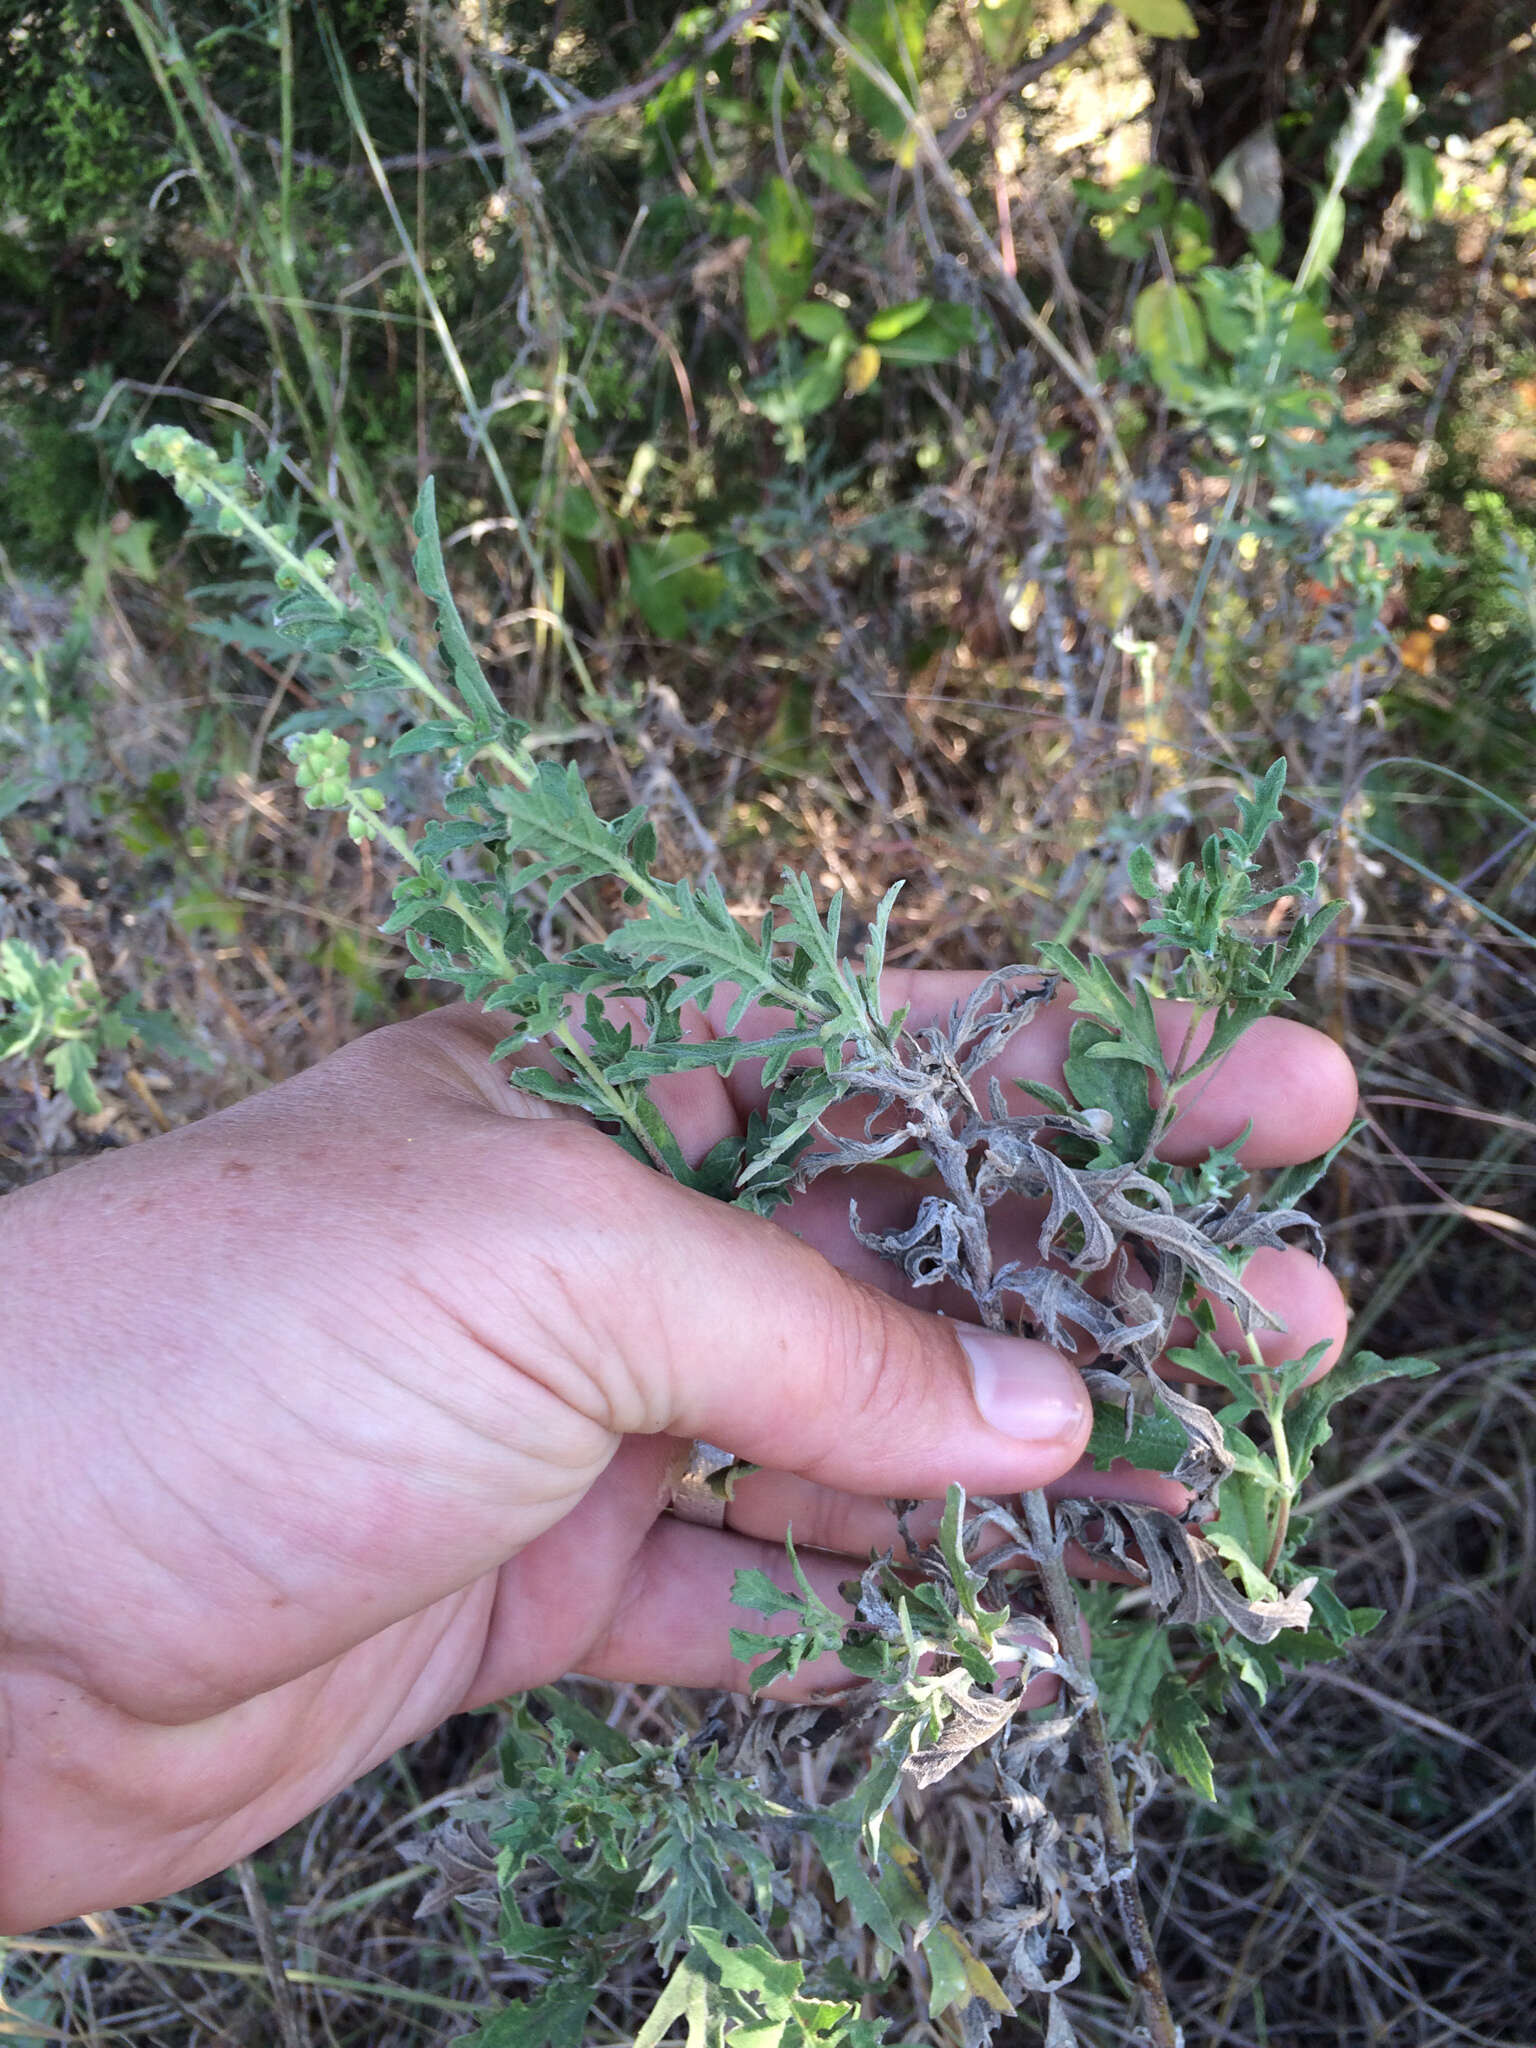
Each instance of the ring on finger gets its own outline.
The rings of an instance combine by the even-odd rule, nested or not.
[[[717,1477],[737,1463],[733,1453],[696,1439],[688,1448],[684,1461],[672,1480],[667,1510],[674,1518],[697,1525],[718,1529],[724,1527],[728,1502],[725,1493],[716,1483]]]

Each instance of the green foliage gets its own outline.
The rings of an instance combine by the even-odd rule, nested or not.
[[[647,2048],[663,2039],[663,2030],[681,2016],[689,2021],[689,2038],[709,2039],[709,2027],[726,2029],[722,2037],[736,2048],[878,2048],[886,2033],[885,2023],[860,2019],[857,2006],[846,2001],[806,1995],[804,1967],[759,1944],[729,1947],[709,1928],[694,1929],[698,1952],[682,1966],[635,2045]]]
[[[857,397],[874,385],[884,366],[929,366],[953,360],[977,339],[976,321],[968,306],[940,303],[925,297],[886,309],[865,322],[862,342],[841,309],[824,300],[803,300],[786,315],[789,326],[818,346],[808,354],[793,345],[781,353],[774,374],[758,380],[751,389],[758,410],[781,429],[781,441],[791,462],[805,462],[808,454],[806,423],[831,408],[843,396]]]
[[[1206,328],[1194,297],[1188,289],[1169,280],[1158,280],[1144,288],[1137,298],[1133,318],[1133,335],[1156,381],[1172,395],[1187,387],[1188,374],[1205,364],[1209,351]]]
[[[852,0],[846,19],[847,38],[861,54],[888,73],[910,99],[919,100],[923,52],[932,0]],[[856,115],[890,147],[899,151],[906,138],[907,122],[886,92],[857,67],[849,71],[849,94]]]
[[[120,13],[78,0],[58,0],[44,8],[10,0],[0,11],[0,47],[6,59],[7,90],[0,108],[0,214],[19,221],[36,247],[115,234],[111,247],[117,261],[132,264],[142,252],[149,194],[182,158],[152,67]],[[218,103],[258,133],[277,132],[280,122],[278,0],[262,0],[236,16],[194,5],[176,9],[181,62],[195,64]],[[344,47],[376,109],[389,102],[377,83],[386,48],[409,29],[409,9],[397,0],[342,0],[332,11]],[[307,97],[300,117],[306,147],[326,155],[344,141],[344,131],[328,91]],[[303,79],[325,79],[313,26],[294,8],[296,72]]]
[[[1035,433],[1059,471],[1071,542],[1126,508],[1077,498],[1072,468],[1085,419],[997,313],[974,245],[961,249],[967,305],[935,180],[906,179],[916,140],[886,91],[833,51],[810,11],[760,16],[734,40],[725,9],[481,8],[463,69],[429,39],[418,70],[417,17],[372,6],[326,10],[340,27],[351,85],[407,218],[389,222],[301,8],[290,60],[270,42],[280,11],[260,0],[236,22],[179,0],[96,14],[66,9],[55,105],[0,114],[42,197],[0,242],[0,295],[29,304],[49,281],[62,309],[49,317],[49,373],[68,372],[80,304],[126,276],[144,320],[120,319],[121,296],[95,319],[112,334],[112,367],[80,393],[11,388],[0,407],[0,521],[13,554],[73,569],[77,540],[96,583],[237,558],[240,580],[193,595],[197,626],[239,659],[259,657],[308,692],[278,734],[307,804],[327,810],[400,877],[386,928],[418,973],[505,1016],[518,1085],[591,1116],[652,1166],[722,1199],[766,1210],[793,1194],[818,1125],[839,1098],[915,1055],[875,985],[889,899],[862,962],[841,928],[853,921],[789,874],[764,918],[745,922],[719,887],[658,873],[654,821],[639,809],[607,816],[557,752],[571,725],[551,647],[566,632],[588,727],[626,720],[644,675],[726,674],[780,691],[753,732],[754,767],[831,782],[824,616],[774,564],[832,563],[901,692],[937,650],[947,673],[952,624],[907,640],[905,622],[944,589],[932,504],[984,473],[988,526],[961,536],[951,560],[1008,583],[1005,608],[1043,560],[1040,531],[1013,547],[1017,446]],[[1359,299],[1331,307],[1328,278],[1359,195],[1401,172],[1405,204],[1426,219],[1439,181],[1401,79],[1386,87],[1368,144],[1351,155],[1340,128],[1302,265],[1241,218],[1250,252],[1218,265],[1218,222],[1158,166],[1080,189],[1109,255],[1129,269],[1071,304],[1083,241],[1065,243],[1071,275],[1045,279],[1022,241],[1017,280],[1055,329],[1081,311],[1126,446],[1155,418],[1160,480],[1168,414],[1179,464],[1220,477],[1230,494],[1187,606],[1194,661],[1245,732],[1333,712],[1341,676],[1394,660],[1382,615],[1405,570],[1422,576],[1415,597],[1445,588],[1392,490],[1360,487],[1360,446],[1341,419],[1341,349]],[[731,1909],[685,1873],[668,1980],[637,2039],[868,2039],[846,1969],[818,1972],[787,1878],[835,1900],[845,1949],[859,1927],[880,1942],[871,1976],[913,1970],[938,2033],[979,2040],[1009,2002],[968,1945],[895,1822],[898,1791],[950,1757],[1020,1690],[991,1652],[1016,1633],[1051,1634],[1038,1574],[974,1564],[1001,1526],[952,1497],[926,1567],[901,1565],[858,1587],[858,1618],[747,1575],[738,1596],[776,1620],[732,1632],[758,1689],[833,1651],[845,1658],[879,1739],[867,1781],[820,1814],[797,1811],[799,1773],[740,1775],[772,1798],[729,1824],[771,1864],[771,1899],[727,1829],[709,1835]],[[1307,872],[1261,878],[1253,820],[1213,833],[1182,869],[1131,863],[1156,957],[1144,987],[1098,961],[1047,948],[1078,996],[1061,1092],[1037,1091],[1058,1123],[1031,1133],[1050,1166],[1061,1297],[1089,1315],[1114,1268],[1089,1270],[1108,1176],[1162,1237],[1116,1240],[1164,1257],[1186,1308],[1204,1269],[1240,1297],[1246,1244],[1206,1243],[1248,1195],[1286,1212],[1327,1167],[1326,1159],[1273,1178],[1260,1198],[1239,1159],[1242,1137],[1187,1169],[1155,1156],[1181,1087],[1273,1002],[1327,927]],[[1237,1611],[1300,1600],[1309,1625],[1253,1642],[1229,1621],[1168,1620],[1149,1591],[1089,1592],[1093,1669],[1111,1743],[1155,1753],[1209,1796],[1222,1706],[1235,1683],[1261,1698],[1307,1659],[1334,1656],[1372,1620],[1346,1607],[1303,1554],[1300,1491],[1348,1369],[1312,1391],[1201,1334],[1187,1358],[1220,1389],[1219,1453],[1232,1467],[1189,1521]],[[584,2041],[627,2030],[639,1982],[658,1955],[657,1893],[638,1896],[620,1865],[718,1821],[689,1774],[737,1769],[725,1740],[662,1745],[607,1810],[603,1773],[632,1771],[641,1752],[567,1701],[522,1764],[552,1772],[501,1884],[543,1989],[481,2030],[490,2044]],[[1026,0],[971,0],[960,11],[886,0],[831,11],[936,129],[1056,32]],[[253,427],[255,465],[152,436],[144,459],[181,492],[194,538],[171,553],[167,499],[126,454],[132,394],[111,395],[114,370],[147,383],[163,374],[168,307],[187,388],[279,418],[295,445],[288,467]],[[1466,603],[1443,601],[1483,681],[1531,692],[1529,535],[1511,498],[1476,497]],[[708,1160],[689,1166],[651,1100],[652,1083],[744,1057],[742,1005],[773,1011],[766,1109]],[[1100,1356],[1130,1399],[1099,1399],[1089,1451],[1097,1467],[1119,1459],[1174,1474],[1190,1455],[1189,1424],[1135,1368],[1137,1349]],[[1245,675],[1263,656],[1277,560],[1329,593],[1329,632],[1287,631],[1281,718]],[[1121,741],[1149,738],[1153,784],[1189,734],[1149,720],[1160,698],[1177,719],[1183,642],[1165,679],[1142,648],[1148,712],[1142,735],[1121,703]],[[214,879],[175,879],[173,918],[225,939],[255,915]],[[149,855],[169,850],[182,806],[176,775],[123,807],[120,836]],[[1336,124],[1279,119],[1290,227]],[[436,435],[439,479],[415,520],[421,608],[391,558],[418,479],[418,421]],[[32,805],[57,766],[28,713],[0,802]],[[1184,993],[1214,1034],[1200,1056],[1162,1042],[1153,996]],[[921,1252],[930,1279],[954,1219],[921,1147],[888,1159],[939,1203]],[[644,647],[605,706],[579,673],[580,650]],[[587,122],[581,96],[679,65],[645,101]],[[1139,0],[1119,11],[1146,35],[1192,35],[1184,0]],[[1138,566],[1118,561],[1116,610],[1154,633]],[[448,585],[442,531],[460,528],[455,579],[483,573],[464,627]],[[1004,1719],[989,1738],[1007,1764],[1051,1712]],[[992,1306],[1011,1328],[1040,1328],[1034,1302],[1002,1283]],[[980,130],[952,158],[961,185],[986,193]],[[52,267],[59,238],[86,237],[92,266],[80,278]],[[55,662],[15,669],[18,705],[57,682]],[[513,132],[571,112],[522,164]],[[464,535],[494,529],[489,571],[469,571]],[[1056,1674],[1063,1720],[1088,1723],[1072,1673]],[[1479,692],[1447,689],[1447,726],[1468,725]],[[406,169],[425,104],[430,177]],[[1177,606],[1178,542],[1155,550]],[[537,1839],[547,1829],[570,1874],[555,1878]],[[1149,1531],[1118,1530],[1134,1569]],[[1028,368],[1026,428],[1008,373]],[[976,748],[992,674],[974,693]]]
[[[0,1061],[42,1061],[55,1087],[67,1095],[77,1111],[90,1116],[103,1108],[93,1077],[103,1053],[136,1044],[189,1058],[193,1051],[171,1019],[145,1011],[131,996],[108,1004],[87,958],[78,952],[47,959],[25,940],[0,939]]]
[[[936,1541],[870,1564],[845,1617],[817,1596],[790,1547],[793,1591],[754,1571],[740,1575],[735,1598],[781,1624],[731,1632],[757,1691],[835,1653],[882,1721],[867,1773],[826,1816],[800,1815],[730,1771],[714,1748],[572,1747],[565,1721],[519,1720],[504,1759],[509,1793],[494,1815],[506,1952],[550,1971],[539,1995],[489,2023],[482,2043],[573,2044],[621,1948],[682,1960],[658,2010],[735,2027],[731,2038],[849,2043],[873,2038],[846,2000],[824,1997],[765,1947],[777,1879],[760,1827],[795,1824],[817,1844],[838,1897],[881,1915],[892,1946],[920,1920],[934,2013],[977,1997],[994,2014],[1010,2002],[957,1930],[891,1891],[892,1807],[903,1780],[935,1784],[989,1742],[1005,1757],[1026,1678],[1047,1671],[1063,1684],[1097,1758],[1111,1741],[1143,1741],[1208,1798],[1214,1786],[1202,1731],[1226,1681],[1266,1690],[1289,1664],[1332,1653],[1360,1624],[1299,1565],[1294,1507],[1336,1398],[1396,1368],[1368,1358],[1303,1392],[1317,1353],[1276,1369],[1215,1347],[1208,1300],[1226,1301],[1246,1330],[1259,1311],[1238,1278],[1244,1251],[1307,1219],[1233,1199],[1237,1146],[1176,1178],[1155,1156],[1183,1088],[1286,995],[1333,913],[1304,909],[1284,940],[1255,941],[1252,922],[1284,896],[1315,896],[1315,866],[1266,888],[1259,872],[1286,781],[1279,761],[1165,888],[1144,848],[1129,863],[1168,982],[1210,1034],[1165,1052],[1147,983],[1124,988],[1101,962],[1054,943],[1041,952],[1076,993],[1066,1097],[1042,1088],[1046,1114],[980,1128],[962,1077],[1032,1016],[1051,983],[989,1003],[990,982],[950,1021],[945,1065],[915,1064],[902,1017],[884,1013],[879,984],[894,889],[880,906],[858,966],[843,956],[840,896],[822,910],[804,876],[790,871],[755,931],[734,918],[719,887],[656,874],[657,833],[641,808],[603,819],[576,769],[530,755],[525,728],[503,716],[475,657],[447,583],[430,484],[415,512],[417,578],[435,608],[443,675],[430,674],[392,627],[383,597],[268,512],[259,478],[176,430],[152,429],[135,446],[200,519],[266,563],[278,588],[272,628],[300,657],[325,664],[352,691],[386,690],[416,713],[387,759],[435,757],[443,767],[444,816],[416,826],[397,819],[382,776],[359,781],[345,737],[309,722],[287,739],[307,803],[344,812],[354,837],[374,839],[402,863],[387,931],[404,935],[416,973],[449,982],[512,1024],[497,1058],[542,1045],[543,1061],[514,1067],[515,1084],[587,1112],[639,1157],[697,1189],[765,1211],[814,1174],[918,1145],[941,1170],[946,1196],[922,1195],[912,1228],[865,1239],[921,1283],[956,1278],[997,1328],[1007,1290],[1042,1334],[1071,1351],[1070,1318],[1097,1338],[1123,1399],[1102,1404],[1091,1448],[1097,1462],[1127,1454],[1198,1488],[1189,1526],[1136,1507],[1065,1502],[1027,1530],[1009,1507],[950,1492]],[[1123,1565],[1130,1539],[1155,1563],[1156,1611],[1132,1629],[1100,1629],[1098,1695],[1076,1664],[1077,1603],[1056,1570],[1047,1623],[1034,1618],[1035,1572],[1019,1560],[1070,1533]],[[1088,1272],[1108,1268],[1122,1240],[1161,1274],[1161,1306],[1117,1289],[1113,1313],[1061,1273],[977,1265],[962,1220],[986,1224],[974,1152],[1019,1192],[1050,1194],[1038,1248]],[[698,1166],[689,1165],[648,1090],[658,1077],[762,1057],[768,1109]],[[831,1104],[861,1089],[909,1111],[895,1135],[804,1152]],[[1175,1357],[1229,1395],[1217,1422],[1164,1386],[1151,1367],[1178,1310],[1196,1317],[1197,1347]],[[548,912],[578,892],[602,934],[555,957],[537,941],[529,904]],[[1204,1645],[1207,1675],[1192,1693],[1166,1633],[1184,1622]],[[885,316],[883,344],[920,330],[931,308]],[[521,1889],[535,1869],[558,1909],[530,1918]],[[737,1036],[748,1008],[763,1005],[773,1021],[766,1037]],[[971,1561],[1000,1527],[1014,1540],[983,1569]],[[935,1071],[962,1089],[950,1105],[934,1095]],[[1033,1773],[1044,1753],[1026,1746],[1010,1769]],[[714,1032],[689,1028],[689,1014],[712,1004]],[[1098,1795],[1112,1817],[1118,1795],[1101,1773]],[[832,319],[801,323],[835,339]]]
[[[658,638],[671,641],[708,638],[712,620],[719,617],[726,597],[725,572],[713,562],[710,541],[695,528],[674,528],[654,542],[630,541],[627,552],[631,596],[645,623]]]
[[[52,1075],[56,1086],[67,1092],[78,1110],[90,1114],[102,1107],[91,1078],[103,1032],[104,1010],[89,964],[81,955],[46,961],[25,941],[0,940],[0,1061],[41,1056]]]
[[[1276,760],[1250,797],[1238,795],[1239,824],[1208,836],[1197,860],[1186,864],[1170,888],[1159,892],[1146,852],[1132,859],[1131,883],[1154,910],[1141,928],[1178,958],[1169,992],[1193,1002],[1200,1011],[1218,1008],[1227,1012],[1190,1075],[1209,1065],[1253,1018],[1274,1008],[1287,994],[1303,964],[1337,918],[1339,906],[1331,904],[1297,918],[1286,940],[1258,944],[1250,921],[1283,897],[1312,901],[1320,882],[1315,862],[1305,860],[1286,883],[1265,889],[1254,886],[1267,836],[1279,820],[1287,764]]]
[[[814,221],[808,200],[779,176],[769,181],[749,221],[749,253],[742,278],[749,335],[754,341],[783,328],[793,307],[803,299],[810,282],[814,258]]]
[[[1495,655],[1494,665],[1500,676],[1523,695],[1531,709],[1536,712],[1536,557],[1507,532],[1503,537],[1504,564],[1496,579],[1497,607],[1489,636]]]
[[[580,2048],[589,2013],[610,1973],[632,1954],[652,1954],[665,1963],[696,1942],[698,1925],[749,1946],[757,1941],[772,1902],[773,1864],[748,1827],[776,1811],[749,1779],[725,1770],[714,1747],[633,1743],[605,1729],[556,1692],[532,1697],[512,1714],[500,1748],[505,1794],[470,1810],[489,1825],[503,1909],[497,1938],[505,1954],[549,1973],[542,1990],[469,2037],[482,2048]]]
[[[1198,34],[1198,25],[1184,0],[1119,0],[1120,10],[1134,27],[1149,35],[1164,38],[1192,38]]]

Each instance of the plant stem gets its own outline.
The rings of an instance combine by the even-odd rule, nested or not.
[[[631,1106],[592,1061],[570,1025],[564,1025],[557,1034],[566,1052],[608,1106],[613,1119],[630,1131],[656,1167],[668,1173],[673,1169]],[[501,972],[509,975],[514,971],[499,934],[484,922],[455,884],[448,885],[442,900],[474,936],[484,954]],[[354,800],[348,809],[368,825],[373,836],[384,842],[410,871],[420,873],[420,863],[413,847],[402,830],[385,822]]]
[[[1036,1489],[1021,1496],[1024,1516],[1059,1651],[1073,1669],[1082,1755],[1104,1833],[1112,1894],[1142,2003],[1152,2048],[1180,2048],[1181,2035],[1172,2015],[1137,1878],[1134,1838],[1115,1778],[1110,1740],[1091,1673],[1083,1664],[1083,1617],[1044,1490]],[[926,1146],[946,1181],[960,1213],[972,1291],[987,1326],[1006,1333],[1007,1321],[990,1291],[991,1261],[985,1207],[973,1188],[966,1150],[937,1110],[927,1118]]]
[[[1161,1975],[1137,1875],[1134,1839],[1115,1778],[1109,1736],[1090,1673],[1083,1672],[1078,1690],[1080,1745],[1104,1831],[1110,1873],[1109,1888],[1115,1903],[1153,2048],[1179,2048],[1180,2036]],[[1022,1496],[1026,1524],[1034,1544],[1036,1567],[1040,1574],[1053,1629],[1063,1655],[1078,1667],[1081,1656],[1082,1614],[1052,1522],[1050,1507],[1043,1490],[1035,1490]]]
[[[1285,1546],[1295,1493],[1294,1475],[1285,1426],[1283,1401],[1276,1399],[1264,1407],[1270,1428],[1277,1472],[1282,1485],[1276,1523],[1264,1567],[1265,1575],[1272,1578]],[[1249,1344],[1256,1366],[1266,1371],[1256,1338],[1250,1333]]]

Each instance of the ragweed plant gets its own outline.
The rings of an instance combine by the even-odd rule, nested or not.
[[[195,1060],[197,1053],[169,1016],[147,1011],[129,996],[110,1003],[100,987],[88,957],[78,950],[47,958],[25,939],[0,939],[0,1070],[7,1061],[46,1069],[52,1089],[68,1097],[76,1112],[93,1116],[104,1107],[93,1077],[103,1054],[137,1046]]]
[[[739,1575],[737,1603],[788,1624],[733,1632],[755,1688],[833,1651],[853,1676],[850,1689],[811,1707],[719,1716],[669,1746],[632,1743],[554,1695],[516,1708],[502,1749],[506,1792],[459,1817],[433,1850],[450,1891],[494,1896],[503,1950],[543,1973],[539,1992],[487,2020],[478,2048],[578,2045],[605,1984],[659,1969],[664,1984],[637,2041],[864,2045],[885,2034],[863,2007],[900,1958],[925,1975],[930,2017],[953,2012],[968,2043],[1028,2006],[1056,2048],[1075,2038],[1060,1994],[1080,1969],[1079,1927],[1118,1943],[1141,2005],[1139,2038],[1169,2048],[1180,2038],[1158,1971],[1135,1868],[1134,1816],[1164,1767],[1214,1796],[1202,1725],[1238,1683],[1261,1701],[1288,1669],[1338,1652],[1377,1616],[1347,1606],[1299,1554],[1298,1498],[1338,1397],[1377,1378],[1431,1367],[1361,1354],[1313,1385],[1317,1353],[1269,1367],[1256,1336],[1271,1320],[1242,1277],[1252,1250],[1320,1239],[1296,1203],[1329,1162],[1291,1170],[1255,1200],[1233,1144],[1190,1167],[1160,1157],[1189,1087],[1286,995],[1332,921],[1312,865],[1266,882],[1264,844],[1280,813],[1285,767],[1278,762],[1183,869],[1163,877],[1148,850],[1131,862],[1154,968],[1130,986],[1060,944],[985,979],[942,1026],[915,1029],[881,1002],[890,892],[855,963],[840,945],[841,896],[824,908],[792,871],[755,929],[733,916],[718,885],[658,876],[655,832],[641,810],[600,817],[576,768],[540,758],[534,735],[502,713],[451,599],[429,483],[415,513],[417,580],[436,611],[441,674],[423,668],[374,594],[267,510],[261,479],[180,432],[156,429],[137,442],[140,459],[169,477],[198,522],[244,542],[279,586],[272,623],[326,685],[383,691],[384,764],[367,775],[345,736],[312,723],[287,739],[301,791],[400,862],[391,917],[418,974],[454,987],[508,1024],[496,1057],[540,1052],[509,1083],[585,1113],[642,1161],[710,1195],[766,1213],[821,1175],[888,1160],[916,1166],[908,1221],[858,1236],[921,1287],[957,1283],[987,1327],[1039,1335],[1082,1364],[1097,1409],[1090,1452],[1166,1472],[1187,1490],[1182,1513],[1116,1500],[970,1500],[953,1486],[932,1541],[896,1503],[903,1539],[848,1588],[848,1613],[825,1605],[791,1556],[795,1593],[757,1572]],[[901,1790],[934,1785],[961,1767],[989,1770],[995,1792],[980,1915],[962,1929],[901,1831]],[[649,1092],[662,1075],[763,1059],[767,1108],[691,1166]],[[1065,982],[1076,1010],[1062,1088],[1006,1089],[983,1072]],[[831,1806],[807,1807],[792,1752],[842,1733],[864,1744],[866,1767]],[[1021,1196],[1041,1214],[1032,1258],[994,1258],[991,1213]],[[1068,1574],[1068,1545],[1111,1564],[1138,1596],[1129,1616],[1102,1587],[1085,1601]],[[413,822],[389,771],[409,760],[436,766],[442,817]],[[556,957],[540,940],[551,909],[578,892],[592,938]],[[1171,1054],[1158,1033],[1154,993],[1183,999],[1188,1026]],[[817,1858],[845,1930],[789,1879]],[[866,1107],[862,1136],[829,1136],[822,1119],[850,1096]],[[687,1036],[687,1012],[713,1000],[719,1035]],[[1057,1704],[1021,1712],[1027,1685],[1053,1678]],[[1242,1335],[1235,1351],[1216,1341],[1216,1304]],[[775,1020],[766,1035],[740,1035],[749,1008]],[[1217,1388],[1214,1412],[1169,1378]],[[1195,1344],[1167,1349],[1184,1316]]]

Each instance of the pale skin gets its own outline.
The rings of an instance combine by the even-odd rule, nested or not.
[[[511,1088],[487,1060],[495,1023],[457,1008],[380,1031],[292,1081],[185,1130],[76,1168],[0,1203],[7,1470],[0,1517],[0,1932],[160,1896],[224,1868],[446,1716],[567,1674],[742,1690],[747,1675],[728,1650],[733,1572],[752,1565],[782,1576],[788,1523],[825,1597],[893,1537],[886,1495],[936,1497],[956,1478],[974,1492],[1012,1493],[1043,1484],[1169,1499],[1166,1480],[1075,1473],[1091,1419],[1077,1372],[1046,1346],[1020,1337],[960,1342],[962,1302],[915,1294],[848,1234],[849,1192],[870,1220],[905,1190],[878,1171],[827,1177],[769,1222],[688,1192],[631,1159],[598,1131]],[[1194,1158],[1253,1124],[1244,1157],[1259,1168],[1311,1158],[1346,1129],[1356,1098],[1347,1061],[1320,1033],[1273,1019],[1252,1030],[1203,1083],[1169,1137],[1169,1157]],[[1332,1278],[1302,1252],[1257,1254],[1247,1281],[1287,1329],[1263,1340],[1271,1360],[1342,1342],[1346,1310]],[[725,1530],[689,1526],[663,1513],[679,1453],[700,1436],[766,1468],[740,1485]],[[742,1123],[754,1100],[752,1072],[677,1076],[657,1088],[662,1109],[693,1157]],[[999,1073],[1058,1081],[1070,1017],[1058,1002],[1016,1039]],[[974,976],[891,974],[886,999],[939,1022]],[[826,1670],[802,1674],[783,1694],[829,1682]],[[1185,1024],[1171,1009],[1162,1021],[1172,1050]]]

